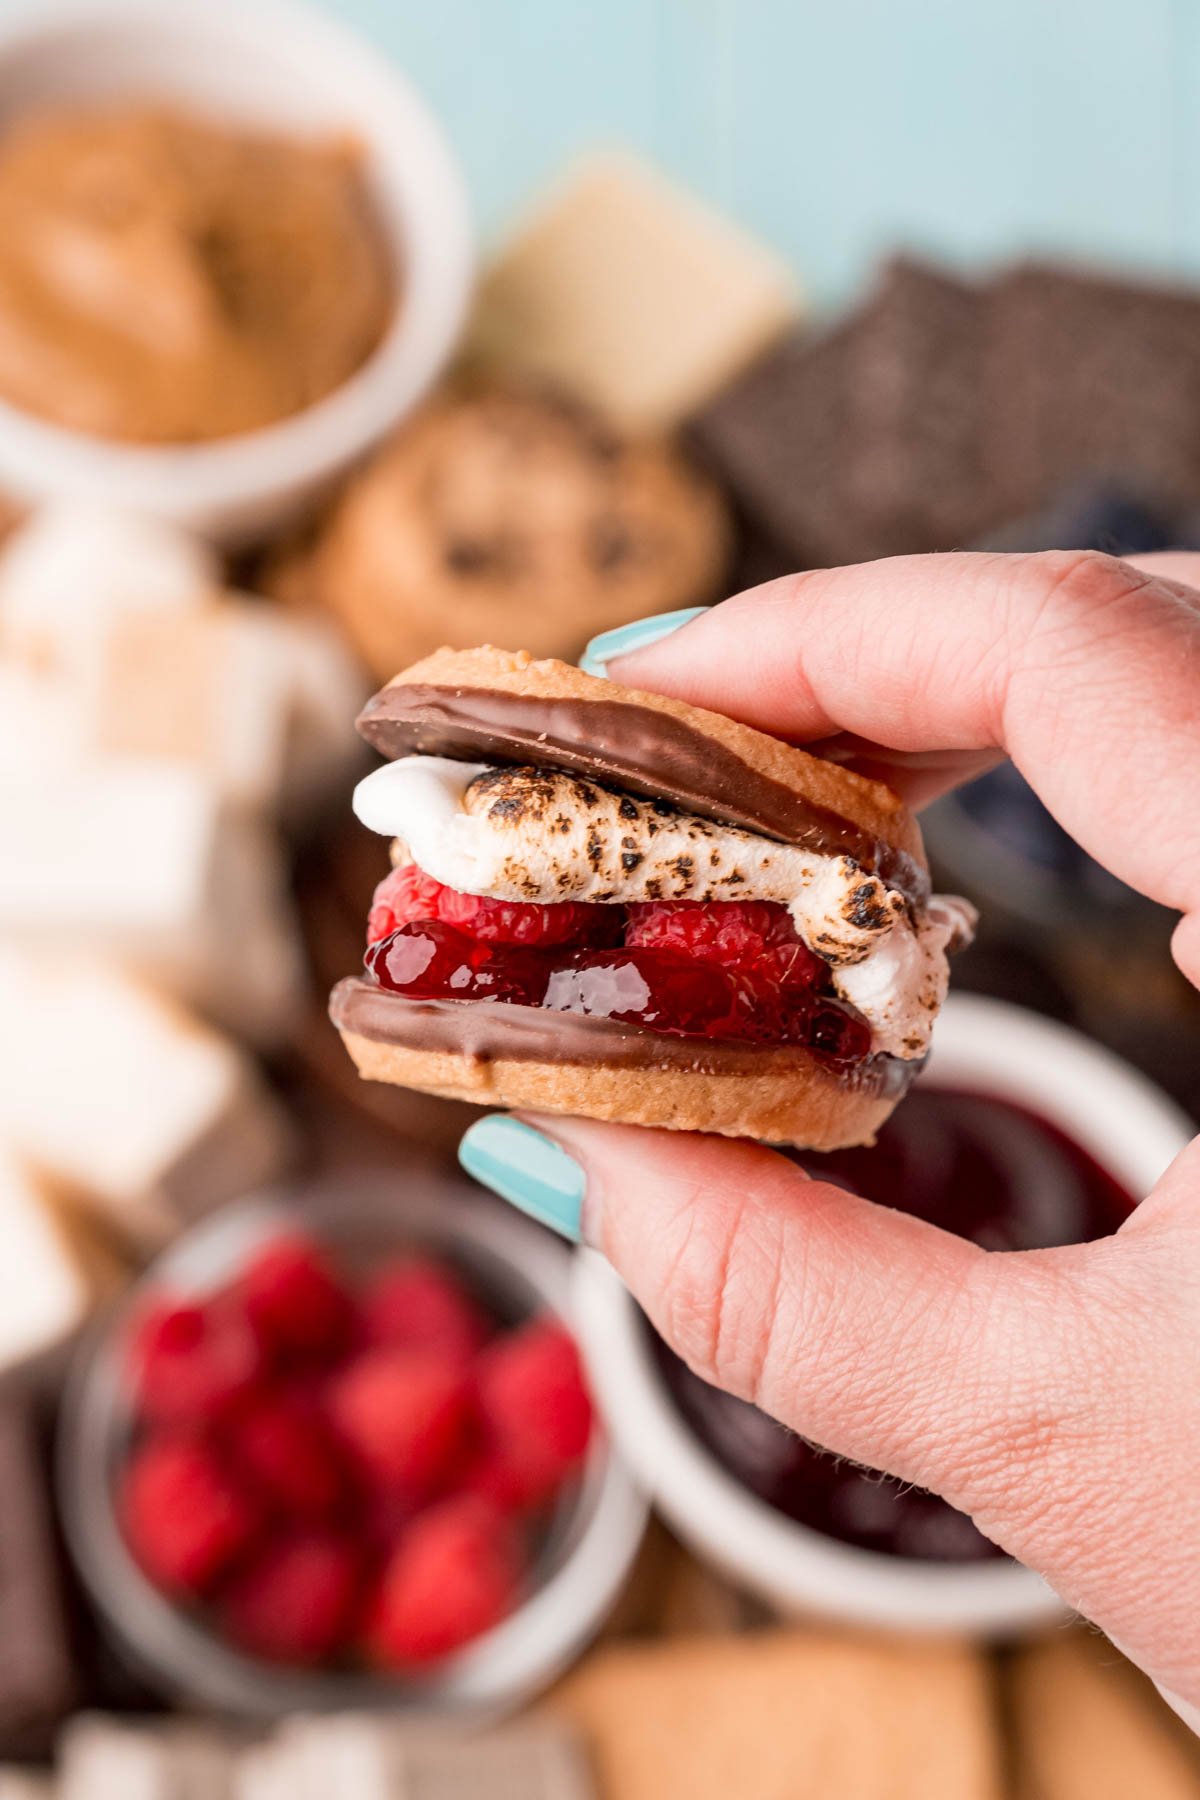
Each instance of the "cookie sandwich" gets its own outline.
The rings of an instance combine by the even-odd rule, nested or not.
[[[358,784],[354,808],[362,823],[392,840],[393,869],[374,894],[364,972],[335,987],[330,1012],[362,1076],[466,1100],[831,1149],[870,1140],[923,1062],[948,982],[948,953],[971,937],[975,913],[964,900],[932,895],[919,825],[889,788],[704,709],[591,676],[561,662],[484,648],[436,652],[399,675],[366,705],[358,730],[389,761]]]

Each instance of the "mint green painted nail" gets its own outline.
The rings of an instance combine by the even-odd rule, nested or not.
[[[584,1171],[567,1152],[538,1131],[504,1114],[495,1114],[478,1121],[467,1130],[458,1148],[459,1161],[467,1173],[534,1219],[576,1243],[581,1239],[581,1216],[585,1185]]]
[[[666,637],[710,609],[703,607],[693,607],[649,617],[601,634],[589,641],[578,666],[585,672],[604,678],[607,674],[606,663],[618,657],[646,647]]]

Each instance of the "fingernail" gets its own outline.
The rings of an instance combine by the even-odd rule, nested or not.
[[[705,607],[693,607],[649,617],[600,634],[589,642],[579,662],[580,670],[597,676],[606,677],[608,662],[657,642],[679,629],[709,609]]]
[[[468,1129],[460,1143],[458,1153],[460,1163],[467,1173],[534,1219],[573,1242],[581,1242],[581,1218],[586,1181],[581,1166],[556,1143],[528,1125],[501,1113],[479,1120]]]

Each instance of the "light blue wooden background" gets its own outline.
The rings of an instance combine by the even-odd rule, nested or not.
[[[326,0],[404,63],[442,115],[465,164],[480,223],[490,234],[576,151],[617,140],[645,151],[783,249],[818,300],[842,299],[878,252],[901,242],[971,263],[1030,246],[1167,271],[1200,272],[1200,0]]]

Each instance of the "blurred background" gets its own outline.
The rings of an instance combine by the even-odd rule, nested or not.
[[[635,1800],[712,1795],[1055,1800],[1200,1795],[1200,1750],[1144,1679],[943,1501],[838,1461],[692,1377],[657,1340],[610,1273],[470,1187],[453,1162],[469,1107],[359,1082],[325,1013],[329,987],[358,968],[387,848],[353,823],[349,793],[372,759],[352,727],[373,689],[438,644],[492,643],[575,660],[594,633],[800,568],[922,550],[1200,547],[1200,132],[1191,102],[1200,26],[1181,5],[791,5],[775,0],[385,4],[380,0],[91,0],[27,10],[0,2],[0,1393],[0,1800],[307,1796]],[[1170,961],[1171,919],[1084,856],[1007,765],[932,808],[924,822],[937,882],[980,905],[980,937],[961,957],[929,1070],[875,1147],[811,1161],[834,1179],[1003,1251],[1075,1242],[1118,1229],[1200,1115],[1200,1002]]]
[[[966,264],[1039,250],[1182,277],[1200,267],[1200,205],[1196,193],[1192,85],[1198,44],[1191,9],[1155,0],[1143,7],[1069,0],[1049,13],[1029,0],[1001,7],[956,7],[947,0],[922,0],[900,9],[877,0],[832,9],[762,0],[626,0],[600,10],[576,3],[528,5],[506,15],[462,0],[418,19],[375,0],[337,0],[336,10],[409,68],[449,126],[462,158],[483,232],[494,236],[568,158],[608,141],[632,146],[780,250],[821,306],[849,299],[879,255],[902,245]]]

